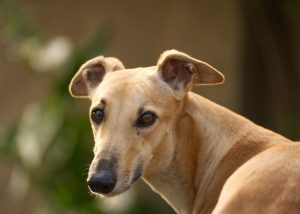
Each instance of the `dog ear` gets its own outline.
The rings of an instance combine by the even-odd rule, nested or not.
[[[198,60],[184,53],[180,52],[176,50],[169,50],[164,52],[163,52],[158,61],[157,66],[157,70],[161,75],[162,79],[166,82],[172,87],[176,94],[180,96],[185,92],[191,89],[192,85],[203,85],[220,84],[224,82],[224,78],[223,74],[218,71],[207,63]]]
[[[89,97],[90,93],[97,87],[102,80],[104,76],[107,72],[113,72],[111,71],[121,70],[125,68],[121,61],[120,62],[117,58],[109,57],[98,56],[88,61],[82,65],[72,79],[70,84],[69,87],[70,94],[74,97],[84,98]]]

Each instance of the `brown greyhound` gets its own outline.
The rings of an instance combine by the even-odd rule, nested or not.
[[[90,115],[95,142],[93,160],[90,167],[87,182],[90,189],[93,193],[109,197],[119,194],[130,188],[133,183],[141,177],[172,206],[175,211],[182,214],[211,213],[300,213],[300,144],[291,141],[282,136],[255,124],[245,118],[190,91],[193,85],[223,84],[224,76],[213,67],[186,54],[175,50],[168,50],[161,55],[156,66],[143,68],[125,69],[122,63],[116,58],[99,56],[88,61],[80,67],[70,84],[70,92],[75,97],[89,98],[91,102]]]

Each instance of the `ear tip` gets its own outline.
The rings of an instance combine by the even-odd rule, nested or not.
[[[225,81],[225,76],[224,75],[220,73],[221,74],[217,77],[219,78],[216,78],[214,82],[209,83],[206,85],[220,85],[224,83]]]
[[[71,83],[70,82],[68,90],[71,96],[73,97],[77,97],[76,92],[75,88],[74,90],[74,85]]]
[[[73,86],[75,85],[70,84],[69,87],[69,89],[68,89],[71,96],[75,98],[80,97],[80,94],[78,94],[75,87]]]
[[[219,84],[223,84],[225,81],[226,80],[224,74],[223,75],[220,71],[219,73],[219,77],[220,81],[219,79]]]
[[[80,89],[76,88],[81,86],[77,84],[79,83],[78,82],[76,83],[73,79],[69,85],[68,90],[71,96],[75,98],[88,98],[88,95],[84,93],[81,92]]]
[[[221,72],[217,71],[219,73],[216,73],[216,75],[214,79],[215,80],[213,80],[209,83],[210,82],[206,83],[201,83],[204,85],[220,85],[224,83],[225,81],[225,77]]]
[[[123,63],[117,58],[113,57],[105,57],[105,60],[112,66],[112,70],[120,70],[125,69],[125,67]]]

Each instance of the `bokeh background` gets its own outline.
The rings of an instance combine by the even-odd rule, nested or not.
[[[195,57],[211,64],[226,75],[226,83],[220,86],[194,88],[196,92],[249,118],[257,123],[295,140],[300,138],[300,0],[228,0],[224,1],[212,0],[146,0],[142,1],[134,0],[111,1],[93,0],[82,1],[60,0],[45,1],[37,0],[18,1],[14,0],[0,0],[0,171],[0,212],[4,214],[101,213],[133,213],[174,213],[160,198],[141,182],[117,200],[104,202],[89,194],[86,184],[87,169],[92,157],[93,140],[87,113],[89,101],[75,100],[69,96],[67,88],[71,77],[82,63],[88,59],[97,55],[114,56],[122,60],[127,67],[149,66],[154,65],[162,51],[173,48],[186,52]]]

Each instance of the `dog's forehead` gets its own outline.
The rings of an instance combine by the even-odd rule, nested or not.
[[[139,84],[140,82],[144,82],[152,78],[156,75],[156,71],[154,66],[152,67],[138,68],[130,69],[126,69],[113,72],[108,72],[105,76],[102,83],[100,84],[104,87],[108,87],[105,85],[113,85],[113,83],[126,83],[131,84],[129,83],[135,84]]]
[[[126,97],[133,100],[137,99],[141,102],[143,102],[143,98],[148,99],[152,97],[153,93],[156,93],[158,87],[160,87],[160,82],[162,82],[159,77],[154,67],[148,67],[146,68],[125,69],[119,71],[111,72],[107,73],[101,83],[97,88],[93,96],[93,101],[98,102],[102,99],[109,99],[116,98],[113,100],[120,100]]]

